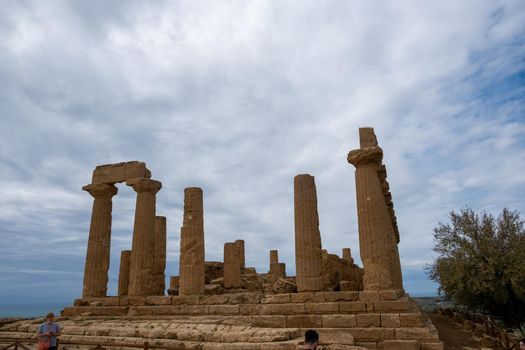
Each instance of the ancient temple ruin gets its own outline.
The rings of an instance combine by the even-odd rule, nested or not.
[[[323,250],[317,207],[317,195],[314,177],[305,173],[294,177],[295,264],[296,276],[287,276],[285,264],[279,261],[278,249],[269,250],[268,272],[259,272],[245,264],[245,243],[242,239],[224,243],[223,261],[205,261],[205,216],[203,210],[204,194],[202,188],[185,188],[183,221],[180,229],[179,275],[170,277],[170,284],[166,291],[164,270],[166,265],[166,218],[156,214],[156,194],[162,187],[160,182],[151,179],[151,173],[141,161],[98,166],[93,173],[92,183],[83,187],[94,199],[84,275],[83,297],[62,311],[65,338],[78,336],[74,331],[79,319],[94,318],[100,324],[106,323],[108,331],[100,332],[83,325],[82,337],[96,336],[104,338],[119,337],[120,342],[137,342],[137,338],[147,338],[157,344],[192,349],[296,349],[305,330],[312,328],[319,331],[324,349],[382,349],[439,350],[443,349],[434,327],[404,291],[398,247],[400,236],[381,149],[372,128],[359,128],[360,147],[348,153],[348,162],[355,167],[357,213],[362,267],[356,266],[350,248],[342,248],[341,255]],[[107,291],[111,228],[112,197],[118,192],[115,183],[124,182],[137,192],[136,209],[131,250],[122,251],[118,283],[118,296],[108,296]],[[142,330],[144,319],[150,330]],[[179,234],[173,229],[167,234]],[[119,317],[127,322],[118,323]]]

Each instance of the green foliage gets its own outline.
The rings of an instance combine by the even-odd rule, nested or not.
[[[457,213],[452,211],[449,216],[451,222],[446,224],[440,223],[434,230],[434,251],[438,253],[438,257],[428,269],[429,277],[440,285],[440,293],[460,304],[464,305],[474,310],[479,310],[501,317],[509,324],[516,324],[525,318],[525,234],[524,227],[518,212],[504,209],[497,219],[487,213],[476,214],[470,208],[466,208]]]

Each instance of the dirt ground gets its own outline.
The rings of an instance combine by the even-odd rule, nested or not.
[[[433,313],[428,313],[428,315],[438,332],[440,340],[444,343],[444,350],[458,350],[479,349],[479,341],[475,341],[472,336],[472,334],[453,322],[449,317]]]

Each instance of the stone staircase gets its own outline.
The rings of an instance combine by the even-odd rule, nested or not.
[[[63,309],[60,322],[64,330],[62,340],[102,340],[108,343],[142,343],[146,341],[160,345],[183,346],[188,349],[296,349],[306,329],[317,330],[326,349],[354,349],[358,347],[391,350],[403,349],[418,350],[442,350],[435,328],[412,300],[400,290],[375,292],[314,292],[265,295],[261,293],[244,293],[202,296],[172,296],[88,298],[77,299],[74,306]],[[31,325],[25,320],[0,328],[0,337],[9,333],[13,336],[20,337],[35,333],[37,325]]]

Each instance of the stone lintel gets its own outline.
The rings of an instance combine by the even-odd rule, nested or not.
[[[128,161],[130,162],[125,162],[101,165],[97,166],[93,172],[92,181],[93,184],[108,183],[113,183],[124,182],[132,178],[150,178],[151,174],[150,170],[146,168],[146,164],[144,162],[136,161]]]

